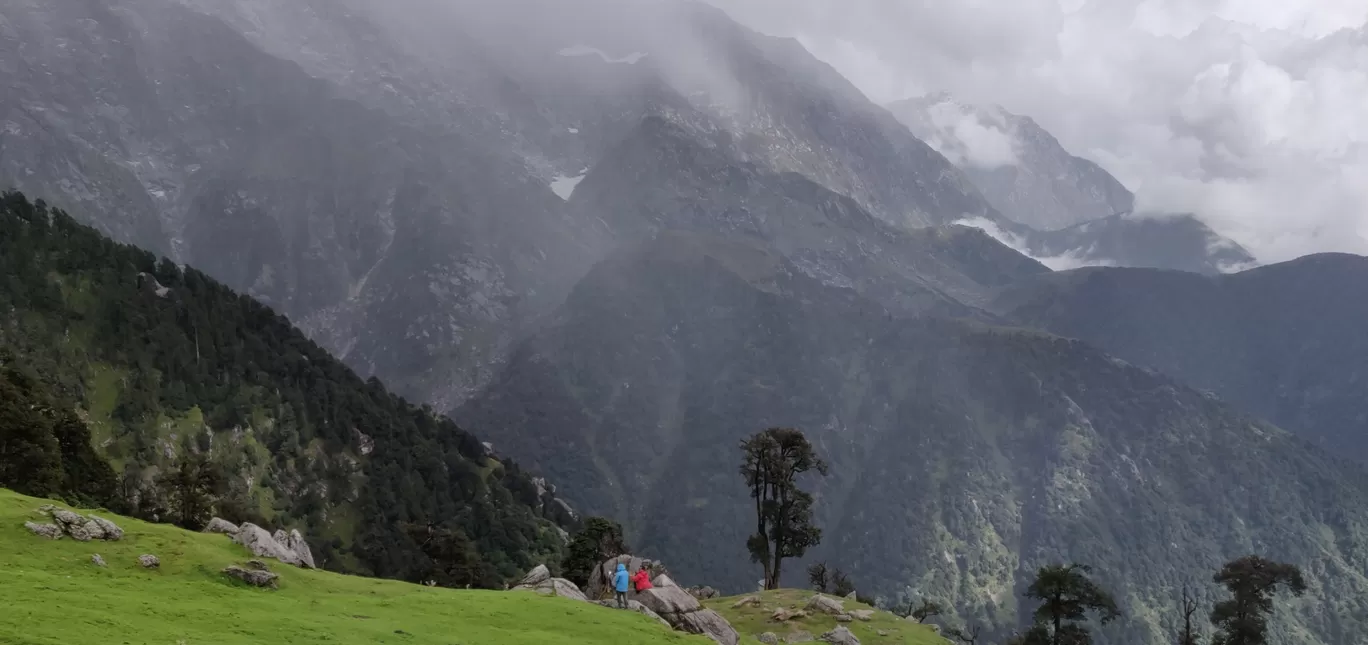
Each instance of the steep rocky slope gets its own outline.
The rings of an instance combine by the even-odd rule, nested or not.
[[[1340,643],[1364,613],[1368,484],[1360,471],[1325,456],[1278,429],[1242,415],[1215,399],[1070,340],[1033,332],[943,320],[899,318],[852,290],[823,286],[777,253],[729,239],[665,232],[654,241],[612,257],[581,282],[550,325],[520,347],[504,374],[456,413],[467,424],[498,429],[498,446],[565,484],[571,498],[589,512],[610,514],[626,523],[632,542],[667,560],[680,575],[742,591],[755,583],[744,549],[749,507],[736,471],[740,438],[775,424],[803,428],[833,467],[830,478],[813,482],[824,542],[816,555],[851,571],[860,588],[890,594],[909,586],[998,626],[1013,624],[1023,577],[1043,563],[1072,559],[1093,564],[1122,601],[1127,617],[1107,633],[1110,643],[1166,642],[1172,589],[1205,579],[1224,559],[1251,551],[1300,563],[1316,579],[1312,596],[1279,616],[1279,633],[1315,635],[1281,642]]]
[[[1368,460],[1368,297],[1368,258],[1328,253],[1215,278],[1165,271],[1116,269],[1092,269],[1038,276],[1013,287],[999,297],[994,308],[1017,322],[1085,340],[1127,360],[1159,370],[1193,386],[1212,391],[1237,406],[1264,417],[1338,455]]]

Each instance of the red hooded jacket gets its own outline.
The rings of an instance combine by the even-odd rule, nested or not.
[[[647,569],[643,568],[638,570],[633,579],[636,591],[639,592],[653,588]]]

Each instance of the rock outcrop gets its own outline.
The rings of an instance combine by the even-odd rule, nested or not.
[[[251,567],[245,568],[234,565],[224,569],[222,573],[228,576],[242,581],[252,586],[273,589],[277,588],[278,575],[267,570]]]
[[[653,580],[659,576],[668,574],[665,567],[659,562],[630,555],[622,555],[602,562],[590,575],[589,580],[584,589],[586,596],[593,600],[607,599],[612,597],[612,580],[618,564],[625,565],[630,575],[635,575],[638,570],[645,567]]]
[[[272,558],[285,563],[307,568],[315,568],[313,557],[307,544],[296,529],[288,533],[278,530],[274,536],[261,527],[251,523],[243,523],[233,535],[233,541],[246,547],[253,555]]]
[[[52,519],[51,523],[26,522],[25,527],[37,535],[51,539],[66,537],[79,541],[103,540],[108,541],[116,541],[123,538],[123,530],[111,521],[94,516],[87,517],[66,509],[59,508],[49,504],[41,507],[37,510]]]
[[[557,596],[587,602],[588,599],[578,586],[566,579],[553,577],[546,565],[539,565],[531,571],[512,588],[512,590],[531,591],[548,596]]]
[[[653,580],[654,588],[635,594],[637,600],[666,621],[676,630],[689,633],[705,635],[721,645],[738,645],[739,636],[735,629],[719,614],[712,610],[703,608],[697,599],[680,587],[667,575],[662,574]]]
[[[25,522],[24,527],[36,535],[49,539],[56,540],[63,537],[63,532],[56,524],[44,523]]]

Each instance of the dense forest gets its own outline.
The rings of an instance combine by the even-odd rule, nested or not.
[[[364,381],[304,336],[282,316],[193,269],[111,241],[62,212],[15,192],[0,197],[0,426],[0,486],[98,504],[151,519],[193,525],[197,518],[177,517],[164,482],[192,462],[212,469],[212,510],[230,520],[302,528],[325,568],[414,580],[441,578],[445,584],[494,587],[541,561],[558,561],[573,514],[537,481],[445,417],[393,395],[375,379]],[[456,574],[437,576],[427,535],[442,535],[442,551],[467,564]]]

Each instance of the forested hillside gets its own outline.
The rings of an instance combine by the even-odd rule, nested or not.
[[[215,500],[215,511],[233,520],[302,528],[324,567],[395,577],[427,580],[433,564],[409,535],[414,526],[446,528],[451,547],[468,565],[455,582],[492,587],[559,552],[563,541],[552,519],[568,524],[572,514],[514,464],[496,459],[478,439],[446,418],[392,395],[377,380],[363,381],[292,327],[281,315],[193,270],[108,240],[62,212],[13,192],[0,199],[0,336],[0,388],[5,389],[0,419],[0,485],[38,494],[58,494],[109,505],[145,517],[193,524],[196,518],[174,517],[162,476],[173,469],[192,467],[215,483],[203,493]]]

